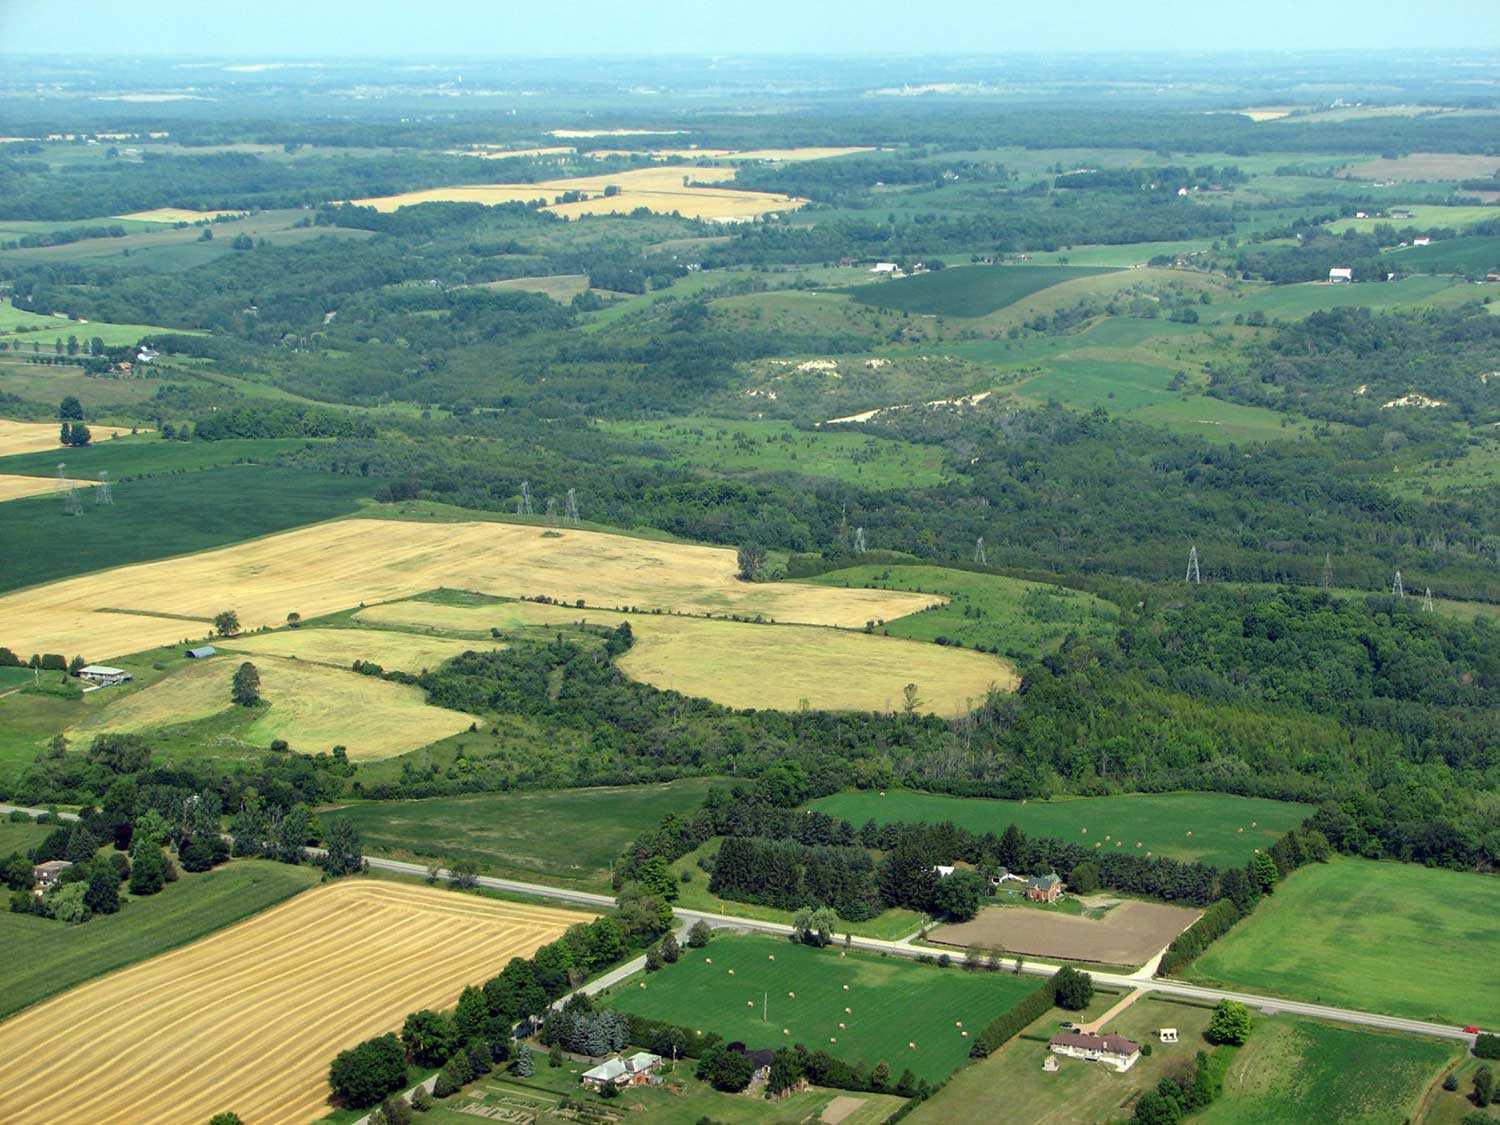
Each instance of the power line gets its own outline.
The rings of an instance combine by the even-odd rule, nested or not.
[[[1435,608],[1430,587],[1427,587],[1425,593],[1423,603],[1423,609],[1427,612],[1434,612]]]
[[[1401,573],[1399,569],[1395,571],[1392,588],[1392,596],[1403,599],[1405,596],[1403,583]]]
[[[1201,577],[1198,553],[1194,544],[1190,550],[1185,580],[1190,584],[1201,584]]]
[[[1329,591],[1332,587],[1332,575],[1331,552],[1326,552],[1324,565],[1322,575],[1322,588]]]
[[[57,476],[63,496],[64,510],[66,514],[74,516],[82,515],[82,505],[73,481],[66,476],[65,463],[59,463],[57,467]]]
[[[984,542],[984,538],[981,536],[977,538],[974,555],[974,562],[981,565],[988,565]]]
[[[107,471],[101,471],[100,478],[100,483],[95,492],[97,506],[112,506],[113,502],[112,486]]]
[[[576,497],[576,492],[575,488],[569,488],[566,494],[565,519],[571,526],[578,526],[581,522]]]
[[[517,514],[529,516],[534,514],[530,489],[528,480],[523,480],[521,486],[517,509]]]
[[[855,554],[861,554],[866,552],[867,548],[865,529],[861,526],[855,529],[854,544],[853,549]]]

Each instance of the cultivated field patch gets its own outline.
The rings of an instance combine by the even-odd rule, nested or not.
[[[232,210],[199,210],[171,207],[162,207],[115,216],[120,219],[145,222],[175,224],[208,221],[225,216],[238,215],[244,212]]]
[[[1351,178],[1403,182],[1418,182],[1482,178],[1493,175],[1500,170],[1500,157],[1469,154],[1443,153],[1413,153],[1394,159],[1374,159],[1346,168],[1343,174]]]
[[[95,660],[174,642],[182,637],[181,625],[150,618],[98,614],[101,606],[210,618],[223,609],[234,609],[245,629],[282,624],[291,611],[308,618],[356,605],[410,596],[443,586],[507,596],[546,594],[568,602],[720,614],[760,615],[777,620],[858,627],[873,619],[894,619],[942,599],[923,594],[837,589],[794,583],[742,583],[735,578],[735,553],[729,549],[637,539],[586,530],[559,531],[497,522],[439,523],[352,519],[312,526],[198,554],[122,567],[23,590],[0,598],[5,644],[17,651],[82,651]]]
[[[702,950],[685,951],[681,961],[647,977],[617,986],[611,1006],[745,1043],[750,1049],[775,1048],[800,1043],[870,1067],[884,1058],[896,1076],[909,1067],[918,1078],[936,1082],[966,1060],[975,1037],[990,1021],[1037,987],[1035,980],[997,973],[976,975],[854,953],[845,955],[833,948],[820,950],[758,935],[718,938]]]
[[[146,731],[206,718],[231,710],[249,720],[236,736],[249,745],[267,747],[280,738],[302,753],[329,752],[336,744],[346,746],[350,760],[380,759],[408,752],[469,728],[473,716],[428,704],[420,688],[309,662],[256,654],[253,661],[260,675],[263,708],[236,708],[230,697],[231,680],[242,659],[235,655],[214,657],[191,664],[166,679],[119,699],[71,729],[73,736],[87,740],[100,733]],[[182,632],[183,622],[166,622]]]
[[[312,628],[238,637],[216,643],[220,648],[253,656],[269,655],[347,668],[356,660],[376,663],[388,670],[394,669],[416,674],[432,669],[469,649],[504,647],[493,644],[475,645],[468,642],[401,632],[361,629]]]
[[[0,456],[51,450],[65,457],[68,451],[60,444],[60,427],[58,423],[31,423],[0,419]],[[90,424],[89,428],[95,442],[131,432],[128,428]]]
[[[371,607],[358,613],[359,621],[458,630],[477,638],[493,628],[509,629],[530,625],[558,625],[581,621],[613,628],[627,621],[636,637],[634,647],[617,661],[622,672],[657,687],[742,708],[796,710],[803,706],[832,710],[896,710],[902,706],[905,685],[916,682],[922,697],[918,711],[946,715],[968,711],[983,698],[991,686],[1011,691],[1019,681],[1010,665],[986,654],[878,635],[807,626],[758,624],[666,615],[629,614],[518,602],[481,606],[457,606],[413,601]]]
[[[9,475],[0,473],[0,502],[33,496],[59,492],[64,484],[55,477]],[[65,483],[77,488],[92,487],[96,482],[83,480],[69,479]]]
[[[913,313],[962,317],[980,317],[996,311],[1051,286],[1105,272],[1097,268],[1050,266],[968,266],[941,270],[907,278],[852,287],[849,291],[859,303]]]
[[[973,946],[1047,958],[1129,966],[1140,966],[1164,948],[1197,918],[1199,911],[1129,899],[1109,909],[1102,918],[1094,919],[1021,906],[987,906],[970,922],[940,927],[927,935],[935,943],[962,948]]]
[[[328,1101],[327,1064],[339,1050],[397,1027],[409,1010],[452,1005],[463,985],[481,982],[514,956],[526,957],[589,915],[569,911],[504,903],[427,888],[353,879],[318,888],[209,938],[72,990],[0,1025],[0,1116],[59,1121],[159,1122],[204,1120],[229,1105],[247,1121],[306,1121],[321,1115]]]

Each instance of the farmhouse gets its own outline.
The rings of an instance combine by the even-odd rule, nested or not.
[[[1049,1044],[1050,1051],[1055,1054],[1091,1061],[1097,1061],[1122,1073],[1130,1069],[1140,1058],[1140,1049],[1137,1044],[1116,1034],[1109,1034],[1101,1036],[1072,1031],[1053,1036]]]
[[[87,680],[97,687],[109,686],[132,680],[132,674],[122,669],[104,665],[88,665],[79,670],[78,677]]]
[[[1424,237],[1417,237],[1412,240],[1412,246],[1416,247],[1427,246],[1431,244],[1431,238],[1423,236]]]
[[[618,1088],[644,1085],[654,1081],[654,1073],[662,1061],[661,1057],[647,1052],[639,1052],[627,1058],[618,1056],[611,1058],[587,1071],[581,1077],[582,1083],[595,1089],[602,1089],[607,1086]]]
[[[1056,902],[1063,892],[1063,881],[1054,872],[1046,875],[1034,877],[1028,880],[1026,888],[1026,897],[1032,901],[1050,903]]]
[[[1328,280],[1329,284],[1345,283],[1352,282],[1352,267],[1334,267],[1329,270]]]
[[[64,871],[73,866],[72,862],[64,860],[50,860],[33,866],[33,878],[38,889],[50,888],[56,884]]]
[[[877,274],[892,274],[898,272],[897,264],[893,262],[878,262],[868,271]]]
[[[185,653],[186,657],[192,659],[204,659],[216,655],[217,649],[211,645],[206,645],[187,649]]]

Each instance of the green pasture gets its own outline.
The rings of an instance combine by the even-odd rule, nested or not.
[[[232,439],[220,441],[167,441],[153,433],[101,441],[84,448],[59,449],[0,458],[0,474],[53,476],[60,460],[66,464],[68,477],[96,480],[102,472],[108,472],[115,481],[130,477],[164,473],[190,472],[241,464],[274,462],[277,455],[303,448],[315,440],[302,438]]]
[[[847,432],[800,431],[787,422],[751,420],[741,421],[687,417],[660,421],[598,423],[601,429],[660,447],[671,465],[730,473],[782,472],[829,478],[872,489],[928,487],[950,479],[943,467],[943,452],[940,447]]]
[[[16,308],[9,300],[0,303],[0,339],[23,357],[33,354],[56,356],[56,344],[60,341],[66,346],[69,336],[76,337],[80,345],[85,346],[97,336],[109,347],[133,345],[145,336],[179,331],[161,326],[120,324],[98,321],[83,321],[33,313]]]
[[[1386,487],[1400,495],[1414,499],[1447,494],[1485,494],[1500,487],[1500,438],[1482,434],[1471,439],[1459,456],[1446,460],[1398,464],[1385,482]]]
[[[745,1043],[751,1050],[803,1044],[812,1050],[823,1049],[851,1063],[870,1068],[884,1059],[896,1078],[908,1067],[920,1079],[938,1082],[964,1063],[975,1037],[989,1023],[1038,986],[1036,979],[1004,973],[973,973],[841,950],[835,946],[822,950],[760,935],[719,936],[702,950],[685,950],[681,960],[657,973],[631,978],[610,990],[609,1006]]]
[[[1446,278],[1424,276],[1403,278],[1390,282],[1373,282],[1331,285],[1317,282],[1272,286],[1248,285],[1237,293],[1224,296],[1199,310],[1201,319],[1206,323],[1221,324],[1232,320],[1238,314],[1260,312],[1273,319],[1297,320],[1317,311],[1345,307],[1366,307],[1378,312],[1430,304],[1448,304],[1474,296],[1471,289]]]
[[[1211,793],[1132,794],[1103,797],[1019,801],[958,797],[896,789],[886,791],[848,790],[812,801],[808,807],[859,825],[872,820],[879,824],[903,822],[951,823],[976,833],[1002,834],[1013,822],[1029,837],[1047,837],[1122,852],[1204,862],[1221,868],[1246,863],[1256,848],[1267,848],[1288,830],[1299,825],[1313,810],[1302,804]]]
[[[666,814],[688,815],[702,803],[711,779],[691,778],[658,785],[487,794],[419,800],[359,802],[340,807],[337,815],[359,827],[368,853],[404,859],[477,862],[485,874],[608,892],[613,863],[636,835],[657,825]]]
[[[1313,864],[1297,870],[1248,916],[1212,945],[1183,974],[1195,982],[1446,1023],[1500,1027],[1500,991],[1484,985],[1500,941],[1500,881],[1486,875],[1340,857],[1327,864]]]
[[[970,648],[981,646],[1019,658],[1034,657],[1057,648],[1068,634],[1104,636],[1113,632],[1117,611],[1113,605],[1089,594],[1057,586],[994,575],[920,565],[868,565],[836,570],[811,579],[823,585],[910,590],[949,595],[946,604],[887,622],[884,629],[892,635],[931,642],[942,636]]]
[[[1500,269],[1500,235],[1484,236],[1465,236],[1433,242],[1426,246],[1401,248],[1389,252],[1388,257],[1396,268],[1434,273],[1482,274]]]
[[[1081,266],[1112,269],[1128,268],[1145,265],[1152,258],[1164,255],[1178,256],[1210,251],[1214,240],[1207,238],[1170,241],[1076,246],[1055,251],[1029,252],[1029,256],[1034,263],[1077,267]]]
[[[0,857],[8,856],[14,853],[25,853],[38,845],[53,831],[55,826],[38,824],[34,821],[16,822],[0,819]]]
[[[0,913],[0,947],[27,951],[25,956],[6,957],[0,965],[0,1018],[89,979],[151,957],[197,939],[265,909],[319,882],[318,869],[244,858],[204,873],[184,873],[155,896],[135,899],[122,891],[122,910],[117,914],[96,916],[80,926],[71,926],[30,915]]]
[[[971,318],[987,315],[1046,288],[1106,271],[1095,268],[1052,266],[969,266],[951,268],[906,278],[852,287],[847,291],[860,303],[911,313]]]
[[[353,512],[380,482],[372,479],[262,466],[232,466],[191,473],[144,478],[115,487],[113,506],[101,507],[85,497],[82,516],[69,516],[56,496],[14,500],[0,505],[0,542],[7,543],[9,560],[0,579],[1,591],[125,564],[204,550]]]
[[[119,377],[86,375],[81,366],[81,355],[76,361],[79,365],[57,366],[26,362],[31,352],[28,344],[21,352],[0,351],[0,394],[12,395],[26,402],[39,404],[46,408],[46,419],[52,419],[59,401],[69,395],[77,397],[90,415],[108,417],[119,407],[141,405],[150,402],[158,390],[174,379],[158,368],[148,377]],[[50,340],[40,354],[54,354]],[[184,379],[181,375],[175,375],[176,382]]]
[[[1423,229],[1446,228],[1460,229],[1493,219],[1500,219],[1500,207],[1480,205],[1442,205],[1420,204],[1402,205],[1392,204],[1385,207],[1385,211],[1400,210],[1410,212],[1411,218],[1394,219],[1389,217],[1355,218],[1340,219],[1328,224],[1327,229],[1336,235],[1351,229],[1369,233],[1378,225],[1390,225],[1399,230],[1408,227]]]

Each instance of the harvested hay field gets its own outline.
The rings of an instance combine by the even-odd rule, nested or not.
[[[589,288],[589,277],[585,274],[564,274],[510,279],[483,284],[483,288],[500,291],[517,291],[539,293],[561,303],[566,303]]]
[[[47,477],[8,475],[0,475],[0,502],[56,492],[60,490],[61,485],[57,478]],[[69,480],[68,483],[78,488],[92,488],[97,482],[85,480]]]
[[[31,423],[0,419],[0,457],[16,454],[53,450],[64,456],[67,451],[60,443],[60,428],[58,422]],[[90,423],[89,428],[96,443],[131,431],[127,428],[99,425]]]
[[[256,657],[267,655],[347,668],[357,660],[376,663],[388,670],[393,669],[418,674],[439,665],[469,649],[503,647],[487,643],[481,646],[458,640],[371,629],[305,628],[236,638],[216,643],[219,648]]]
[[[281,625],[290,611],[308,618],[361,604],[403,598],[443,586],[513,597],[546,594],[564,601],[699,613],[755,615],[791,622],[861,627],[870,619],[894,619],[946,600],[933,595],[876,590],[844,590],[797,583],[741,583],[735,576],[734,550],[647,540],[584,530],[557,531],[499,522],[431,523],[373,519],[352,519],[310,526],[229,547],[99,572],[0,596],[0,621],[5,622],[3,643],[18,652],[82,652],[95,661],[181,640],[183,624],[147,615],[165,613],[208,619],[223,609],[234,609],[244,629]],[[100,614],[102,607],[141,612]]]
[[[191,223],[223,217],[243,214],[245,212],[234,210],[215,210],[201,211],[183,208],[163,207],[115,216],[115,218],[145,222],[173,224],[186,222]]]
[[[269,747],[274,740],[284,740],[301,753],[328,752],[336,745],[346,746],[350,760],[383,759],[416,749],[469,728],[472,716],[428,704],[420,688],[303,661],[256,654],[253,659],[260,676],[264,706],[242,712],[230,700],[230,684],[240,656],[217,657],[193,663],[170,677],[109,704],[72,729],[75,736],[89,740],[98,733],[139,732],[211,717],[232,710],[251,719],[236,736],[253,746]]]
[[[739,708],[797,710],[804,704],[815,709],[895,711],[902,706],[904,685],[916,682],[921,694],[920,712],[943,715],[966,712],[982,701],[991,686],[1010,691],[1019,683],[1012,667],[1000,659],[972,651],[895,638],[809,626],[759,624],[677,616],[618,613],[518,602],[481,606],[457,606],[411,601],[371,607],[358,613],[359,621],[452,630],[476,637],[486,636],[491,628],[510,629],[530,625],[557,625],[581,621],[611,627],[628,621],[637,639],[632,649],[617,661],[624,674],[646,683]]]
[[[1447,153],[1412,153],[1393,160],[1374,159],[1344,168],[1340,174],[1348,178],[1403,182],[1447,181],[1491,176],[1500,170],[1500,156]]]
[[[589,915],[564,910],[504,903],[423,887],[350,879],[306,892],[291,901],[191,945],[73,989],[0,1025],[0,1118],[60,1121],[108,1120],[116,1123],[201,1122],[230,1105],[247,1122],[309,1121],[326,1113],[328,1064],[338,1051],[398,1027],[406,1012],[451,1005],[464,985],[482,982],[515,956],[525,957]]]
[[[1019,906],[986,907],[970,922],[940,927],[929,934],[930,941],[961,948],[976,946],[1032,956],[1130,966],[1143,964],[1166,946],[1199,916],[1196,910],[1129,899],[1113,907],[1099,920]]]
[[[756,160],[789,162],[818,160],[866,152],[876,151],[871,147],[807,146],[781,149],[761,149],[731,152],[727,158],[731,160]]]

